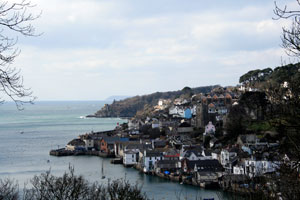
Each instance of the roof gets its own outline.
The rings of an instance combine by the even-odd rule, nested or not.
[[[135,151],[130,149],[131,150],[125,150],[124,153],[127,154],[135,154],[139,153]]]
[[[103,137],[103,140],[108,144],[114,144],[116,142],[121,140],[120,137]]]
[[[198,171],[222,171],[223,169],[222,165],[220,164],[218,160],[213,159],[211,160],[205,160],[189,161],[187,160],[186,162],[189,169],[194,169],[194,168],[196,164],[197,170]]]
[[[212,103],[211,103],[207,106],[210,108],[214,108],[216,106]]]
[[[232,96],[228,93],[224,96],[227,98],[232,98]]]
[[[185,122],[182,123],[178,126],[181,127],[191,127],[191,125],[189,123]]]
[[[190,157],[193,152],[197,157],[203,157],[202,154],[202,150],[193,149],[191,150],[187,150],[185,154],[184,153],[184,157]]]
[[[148,150],[146,150],[146,157],[158,157],[162,156],[162,153],[160,152]]]
[[[160,160],[158,161],[157,161],[155,165],[159,168],[168,169],[173,169],[180,168],[178,163],[181,161],[175,160]]]
[[[126,149],[129,149],[127,150],[132,149],[143,149],[147,147],[151,147],[151,145],[142,144],[138,143],[139,144],[128,144],[126,147]]]

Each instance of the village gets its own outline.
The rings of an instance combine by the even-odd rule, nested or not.
[[[269,140],[271,132],[266,132],[262,134],[250,134],[240,135],[236,138],[231,138],[231,143],[225,140],[227,132],[224,128],[228,114],[233,107],[239,104],[240,95],[246,92],[250,93],[255,91],[241,87],[221,88],[214,88],[210,93],[202,94],[184,95],[173,100],[169,99],[160,99],[156,106],[152,108],[152,112],[146,115],[129,119],[128,123],[118,124],[115,129],[110,131],[86,133],[71,141],[62,149],[51,150],[50,155],[58,156],[77,155],[91,155],[112,158],[111,164],[122,164],[126,167],[133,167],[143,173],[154,175],[183,184],[188,184],[206,188],[221,188],[226,191],[243,194],[248,193],[254,193],[262,184],[258,177],[265,177],[275,173],[281,161],[290,158],[286,155],[279,154],[279,141]],[[256,113],[249,110],[250,115],[255,119]]]

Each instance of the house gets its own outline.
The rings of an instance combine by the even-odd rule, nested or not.
[[[245,173],[245,166],[243,164],[239,164],[233,167],[233,174],[236,175],[244,175]]]
[[[134,135],[140,134],[139,133],[139,131],[143,124],[140,120],[132,119],[134,120],[129,120],[128,123],[128,130],[129,134]]]
[[[220,175],[221,177],[223,172],[223,168],[222,166],[219,162],[218,160],[212,160],[214,159],[208,160],[202,160],[190,161],[186,159],[185,158],[182,162],[182,170],[187,173],[202,172],[213,172],[218,173],[218,178]]]
[[[83,137],[83,141],[85,142],[85,147],[87,150],[91,150],[94,149],[94,139],[89,134]]]
[[[233,169],[233,166],[236,164],[237,160],[238,156],[237,158],[237,153],[235,148],[233,148],[229,150],[227,149],[222,149],[221,154],[221,164],[225,169],[226,172],[231,173],[232,173]]]
[[[180,154],[178,150],[171,148],[166,148],[168,149],[164,149],[162,150],[163,156],[163,160],[179,160],[180,156]]]
[[[155,172],[158,173],[167,173],[169,172],[178,173],[181,167],[181,162],[178,160],[158,160],[155,165]]]
[[[81,151],[86,150],[86,146],[85,142],[81,139],[73,139],[73,140],[69,142],[66,146],[66,150],[75,151]]]
[[[118,157],[123,157],[124,155],[124,151],[127,150],[138,150],[136,151],[147,148],[151,148],[151,145],[147,145],[142,143],[139,141],[116,141],[114,144],[114,148],[115,156]]]
[[[153,171],[154,171],[154,167],[156,162],[160,160],[162,160],[163,154],[160,152],[159,152],[152,150],[144,150],[142,153],[140,150],[139,155],[139,159],[141,169],[142,167],[143,172],[147,173]]]
[[[123,161],[123,165],[127,167],[130,166],[136,165],[137,164],[139,151],[137,150],[125,150],[124,152]]]
[[[252,144],[255,144],[257,140],[257,138],[255,134],[249,134],[245,135],[239,135],[237,139],[237,142],[236,143],[240,145],[240,146]]]
[[[245,160],[244,164],[245,166],[245,174],[251,178],[257,176],[262,175],[266,173],[270,173],[275,172],[279,165],[279,162],[274,161],[274,162],[266,160],[260,159],[256,159],[253,157]]]
[[[207,135],[214,135],[216,130],[215,126],[213,125],[211,121],[208,123],[209,124],[205,126],[205,133],[203,134],[204,136]]]
[[[159,120],[155,118],[153,118],[152,121],[152,129],[157,128],[161,127],[160,126]]]
[[[169,108],[169,115],[173,116],[174,117],[184,117],[184,109],[180,106],[173,106]]]
[[[103,137],[101,141],[100,151],[108,154],[109,155],[115,155],[114,148],[115,142],[120,141],[129,141],[129,139],[128,138],[112,137]]]
[[[186,119],[191,119],[192,117],[192,110],[189,108],[188,108],[184,110],[184,116],[182,116]]]
[[[171,100],[169,99],[159,99],[157,106],[155,106],[155,109],[158,110],[163,110],[167,108],[171,103]]]
[[[197,171],[195,174],[195,178],[197,183],[199,183],[201,187],[207,188],[211,187],[210,188],[214,187],[214,188],[218,187],[218,182],[219,180],[218,173],[212,171],[200,172],[202,171]]]
[[[183,151],[180,159],[186,159],[192,161],[203,159],[202,150],[203,149],[189,149],[191,150],[186,150],[184,153]]]
[[[203,148],[202,152],[203,160],[211,160],[212,158],[212,154],[210,150],[204,150]]]

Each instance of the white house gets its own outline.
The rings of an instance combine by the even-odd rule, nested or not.
[[[140,152],[140,156],[141,160],[140,159],[141,164],[141,168],[142,166],[144,172],[146,173],[154,170],[155,163],[159,160],[162,160],[163,154],[159,152],[149,150],[145,150],[142,154],[142,152]]]
[[[216,129],[214,125],[213,125],[211,121],[209,121],[208,125],[205,126],[205,131],[204,135],[213,134],[215,133]]]
[[[274,172],[278,166],[279,166],[277,162],[273,162],[265,160],[256,160],[252,158],[250,158],[245,160],[245,174],[249,176],[250,177],[252,177],[265,174],[266,173]]]
[[[157,128],[161,127],[160,126],[159,120],[155,118],[153,118],[152,121],[152,129]]]
[[[83,138],[83,140],[85,144],[85,148],[88,150],[95,148],[94,147],[94,139],[92,137],[88,136],[87,136]]]
[[[233,174],[238,175],[244,175],[245,173],[245,167],[242,165],[237,165],[233,167]]]
[[[123,165],[126,166],[132,166],[136,164],[137,164],[137,157],[138,151],[136,150],[125,150],[123,156]]]
[[[183,107],[179,106],[173,106],[169,108],[169,115],[180,117],[184,118],[185,114],[185,109]]]
[[[236,152],[225,149],[222,149],[221,153],[221,157],[220,158],[221,164],[225,169],[226,171],[231,172],[232,172],[233,167],[235,162],[237,161],[237,154]]]
[[[184,159],[185,158],[191,161],[200,160],[204,159],[203,158],[202,152],[198,150],[188,150],[184,152],[181,152],[180,156],[180,160]]]

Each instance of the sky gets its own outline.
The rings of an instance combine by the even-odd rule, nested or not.
[[[21,50],[21,54],[17,57],[13,65],[21,70],[26,88],[30,87],[39,100],[102,100],[113,95],[123,95],[130,96],[148,94],[159,91],[167,91],[180,90],[186,86],[195,87],[219,84],[225,86],[238,84],[239,77],[250,70],[276,67],[289,60],[281,46],[281,27],[290,25],[288,20],[273,20],[274,0],[234,0],[218,1],[196,0],[53,0],[31,0],[36,6],[30,9],[33,14],[42,11],[41,17],[33,22],[37,32],[44,33],[38,37],[25,37],[19,36],[17,47]],[[296,8],[296,0],[277,0],[278,5],[287,5],[291,8]]]

